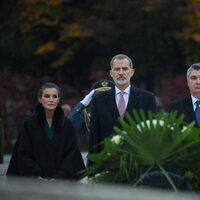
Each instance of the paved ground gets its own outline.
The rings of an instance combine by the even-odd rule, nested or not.
[[[124,185],[120,185],[116,184],[115,185],[107,184],[84,183],[73,181],[62,180],[46,181],[38,179],[27,178],[17,177],[12,177],[0,176],[0,200],[10,200],[14,199],[21,200],[80,200],[200,200],[199,194],[195,193],[190,193],[182,192],[176,193],[172,191],[164,190],[157,190],[149,188],[133,188],[133,186],[122,184]]]
[[[10,155],[6,155],[8,154],[4,155],[4,160],[3,164],[0,164],[0,175],[5,175],[7,170],[10,159]]]
[[[12,178],[8,179],[5,175],[10,159],[10,155],[4,155],[4,163],[0,165],[0,188],[1,200],[19,199],[24,200],[28,199],[31,200],[58,200],[56,199],[64,200],[68,199],[73,200],[95,200],[99,199],[106,200],[120,200],[124,199],[129,200],[161,200],[169,200],[173,199],[180,200],[200,200],[199,195],[194,193],[180,193],[178,194],[173,192],[149,189],[141,189],[123,185],[113,185],[93,184],[89,184],[74,182],[64,181],[66,182],[58,181],[42,181],[30,179],[20,179]],[[82,154],[85,162],[87,153],[83,152]]]

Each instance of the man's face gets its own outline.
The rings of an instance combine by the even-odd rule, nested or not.
[[[199,98],[200,96],[200,70],[192,70],[192,71],[190,75],[187,79],[187,84],[192,95]]]
[[[126,59],[117,59],[115,60],[114,60],[112,69],[110,70],[110,74],[114,81],[117,87],[118,85],[120,87],[124,86],[128,86],[130,84],[130,80],[134,73],[134,69],[130,68],[129,63],[130,62]]]

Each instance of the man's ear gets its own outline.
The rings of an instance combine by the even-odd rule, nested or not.
[[[135,73],[135,71],[132,67],[132,77]]]

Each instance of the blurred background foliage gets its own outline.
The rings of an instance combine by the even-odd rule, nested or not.
[[[8,147],[11,141],[16,135],[25,117],[31,113],[36,100],[37,90],[40,84],[46,81],[54,81],[62,87],[64,93],[63,100],[72,106],[87,92],[94,81],[104,78],[109,78],[109,61],[115,54],[122,53],[129,55],[133,60],[136,73],[132,81],[136,85],[154,92],[158,98],[158,105],[160,109],[166,109],[172,99],[182,96],[188,92],[185,77],[186,70],[191,63],[199,62],[200,54],[200,0],[131,0],[127,1],[117,0],[103,0],[99,1],[87,0],[2,0],[0,4],[0,79],[1,83],[0,88],[1,95],[0,100],[0,114],[4,122],[6,143]]]

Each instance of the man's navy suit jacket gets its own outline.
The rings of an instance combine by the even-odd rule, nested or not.
[[[184,116],[184,121],[187,123],[192,123],[190,122],[195,121],[196,125],[197,126],[198,126],[197,123],[194,110],[193,108],[191,96],[189,95],[185,97],[184,97],[173,102],[172,103],[170,107],[170,111],[177,111],[178,116],[180,116],[182,113]]]
[[[103,92],[94,96],[92,101],[91,116],[91,122],[90,127],[91,127],[89,135],[89,154],[92,153],[96,153],[100,152],[102,148],[100,144],[103,139],[109,136],[113,133],[113,129],[114,125],[119,127],[119,123],[118,118],[120,117],[116,103],[115,96],[115,88],[112,88],[111,90]],[[142,109],[147,113],[150,110],[155,113],[156,111],[156,103],[155,96],[151,93],[145,90],[141,89],[131,86],[129,98],[126,110],[126,112],[132,112],[132,110],[134,110],[138,111]]]

